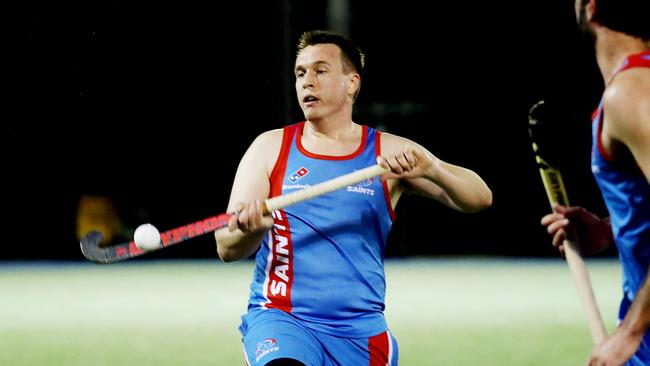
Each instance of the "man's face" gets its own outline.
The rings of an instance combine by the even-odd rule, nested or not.
[[[352,73],[345,74],[342,66],[340,49],[335,44],[317,44],[305,48],[297,55],[294,71],[296,79],[295,86],[298,100],[306,119],[311,120],[335,113],[349,103],[349,92]]]

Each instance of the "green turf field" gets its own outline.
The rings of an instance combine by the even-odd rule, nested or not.
[[[172,366],[244,365],[238,331],[239,317],[245,309],[249,282],[253,267],[253,262],[225,264],[215,261],[178,261],[160,262],[134,261],[110,265],[0,262],[0,365],[15,366],[36,365],[85,366],[94,365]],[[583,313],[566,264],[558,259],[477,259],[448,258],[388,261],[386,266],[388,287],[386,314],[393,333],[399,341],[401,366],[436,365],[555,366],[584,364],[591,347],[591,340]],[[620,271],[616,260],[587,260],[598,301],[609,331],[614,326],[619,294]]]

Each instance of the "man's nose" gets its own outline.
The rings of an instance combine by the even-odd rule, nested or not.
[[[315,80],[314,75],[313,73],[308,71],[308,72],[305,73],[303,80],[303,88],[310,88],[314,86],[315,84]]]

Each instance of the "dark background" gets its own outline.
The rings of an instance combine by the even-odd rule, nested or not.
[[[302,119],[294,95],[292,70],[295,45],[300,33],[314,28],[346,31],[367,54],[367,67],[353,119],[414,140],[444,160],[476,170],[494,191],[494,205],[486,211],[472,215],[457,213],[433,201],[408,196],[399,203],[387,254],[391,256],[426,255],[489,255],[556,256],[539,218],[550,209],[533,158],[527,127],[527,110],[536,101],[544,98],[554,111],[548,128],[556,132],[548,147],[556,154],[573,202],[604,215],[604,209],[589,170],[590,116],[603,88],[589,41],[576,32],[572,2],[537,0],[505,4],[482,2],[436,2],[294,1],[272,0],[255,2],[134,2],[130,1],[22,2],[9,15],[17,26],[12,29],[7,69],[9,98],[3,126],[4,198],[7,221],[0,259],[82,259],[75,234],[75,214],[79,197],[84,194],[106,194],[115,200],[126,223],[134,227],[147,219],[163,231],[224,211],[237,165],[246,148],[259,133]],[[216,257],[211,234],[147,256],[151,258]]]

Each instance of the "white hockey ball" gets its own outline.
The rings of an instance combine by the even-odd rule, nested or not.
[[[141,249],[146,250],[152,250],[161,247],[161,238],[159,230],[154,226],[148,223],[141,225],[137,227],[134,233],[134,241],[136,246]]]

